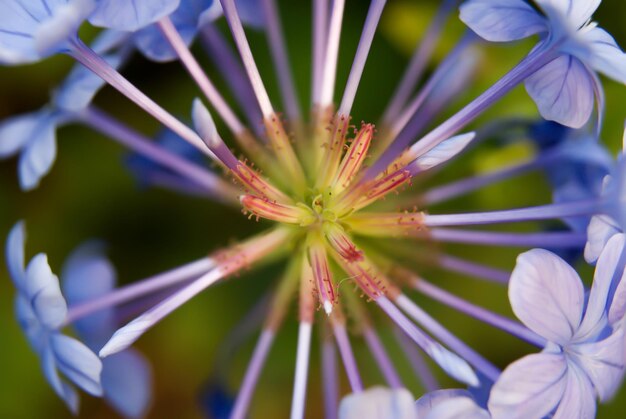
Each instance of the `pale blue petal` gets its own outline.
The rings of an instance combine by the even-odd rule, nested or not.
[[[619,281],[614,293],[612,301],[609,308],[608,319],[609,324],[613,327],[617,327],[618,323],[624,319],[626,314],[626,271],[624,271]]]
[[[567,363],[564,356],[560,354],[541,353],[526,356],[508,366],[493,386],[488,406],[494,419],[520,419],[543,418],[557,406],[563,396],[567,382]]]
[[[416,411],[414,398],[409,391],[403,388],[397,389],[391,389],[380,387],[373,387],[362,392],[349,394],[342,399],[339,406],[339,419],[361,419],[365,418],[376,419],[386,419],[390,418],[399,419],[416,419]]]
[[[94,25],[124,31],[136,31],[151,24],[172,13],[178,6],[181,0],[100,0],[97,8],[88,20]]]
[[[544,10],[548,10],[556,12],[562,17],[567,19],[568,24],[573,28],[578,28],[589,20],[601,2],[601,0],[535,0]]]
[[[242,22],[246,25],[255,28],[262,28],[265,24],[264,7],[263,9],[262,2],[264,0],[235,0],[236,5],[238,14]]]
[[[50,346],[47,346],[41,356],[42,367],[47,380],[57,394],[65,403],[74,415],[78,415],[79,403],[79,397],[77,392],[73,387],[62,381],[58,374],[55,356]]]
[[[548,32],[547,20],[542,16],[524,0],[470,0],[464,2],[460,7],[460,19],[477,34],[488,41],[503,42],[521,39],[542,32]]]
[[[96,7],[97,0],[42,0],[50,4],[58,4],[54,7],[52,17],[42,21],[37,30],[34,39],[36,48],[39,54],[44,57],[69,49],[69,45],[68,41],[72,38],[77,36],[78,29],[90,14]]]
[[[116,273],[114,267],[104,254],[104,246],[97,242],[88,242],[75,250],[65,262],[61,275],[63,291],[70,306],[79,304],[103,296],[114,289],[116,282]],[[115,318],[113,309],[103,309],[93,314],[77,320],[73,324],[78,333],[87,346],[94,350],[99,350],[115,330]]]
[[[560,403],[552,419],[591,419],[595,417],[596,405],[592,386],[585,374],[576,364],[569,363],[568,367],[566,388]]]
[[[82,65],[76,65],[60,86],[54,93],[52,101],[55,106],[64,110],[77,113],[86,108],[91,102],[100,89],[107,83],[104,80]],[[118,69],[125,60],[126,52],[116,52],[118,53],[101,56],[113,68]]]
[[[476,133],[470,132],[452,137],[442,142],[421,156],[416,159],[414,163],[420,171],[424,171],[441,164],[452,158],[462,151],[474,138]]]
[[[11,230],[7,238],[5,254],[8,271],[17,289],[21,292],[23,292],[25,279],[25,259],[24,255],[25,243],[25,229],[23,221],[18,221]]]
[[[30,303],[24,296],[18,294],[15,299],[15,315],[22,330],[26,336],[31,346],[36,353],[41,354],[44,349],[47,345],[48,335],[47,330],[42,327],[34,312]]]
[[[573,345],[568,349],[569,355],[584,372],[592,383],[601,401],[606,401],[613,397],[621,385],[624,372],[624,333],[622,328],[619,328],[606,338],[597,342],[585,343]]]
[[[615,222],[609,217],[605,215],[597,215],[592,217],[587,230],[587,241],[584,254],[587,262],[594,265],[609,239],[620,232]]]
[[[56,158],[57,151],[56,142],[56,131],[58,119],[55,115],[51,114],[48,117],[42,118],[34,131],[30,140],[25,146],[22,152],[19,160],[18,169],[20,185],[23,190],[31,190],[37,187],[42,179],[50,170]]]
[[[67,315],[67,305],[59,287],[59,282],[57,276],[53,274],[49,266],[46,255],[40,253],[33,258],[28,265],[25,276],[25,289],[26,296],[29,300],[35,313],[41,324],[50,329],[56,329],[62,325]]]
[[[37,112],[20,115],[9,118],[3,121],[0,125],[0,158],[6,158],[16,154],[27,145],[36,134],[36,130],[41,121],[49,117],[49,111],[37,111]]]
[[[104,396],[114,408],[124,416],[131,418],[143,417],[150,404],[152,397],[152,373],[149,365],[143,356],[136,351],[130,349],[103,359],[102,382]]]
[[[100,376],[102,369],[102,364],[99,358],[88,348],[76,339],[58,333],[51,336],[50,341],[50,345],[54,355],[57,367],[68,379],[87,392],[98,397],[102,395],[102,388],[100,382]]]
[[[210,9],[217,0],[181,0],[180,5],[170,17],[173,24],[181,36],[187,46],[191,44],[197,33],[200,18],[205,11]],[[134,41],[138,49],[148,58],[154,61],[161,62],[170,61],[176,59],[177,55],[163,35],[157,25],[150,25],[135,34]]]
[[[626,84],[626,55],[619,47],[611,35],[601,28],[597,27],[582,33],[583,38],[587,43],[587,47],[589,51],[588,56],[580,57],[585,63],[595,70],[622,84]]]
[[[490,414],[484,409],[478,406],[468,391],[457,389],[448,389],[444,390],[439,390],[428,393],[423,396],[416,402],[417,414],[417,418],[422,419],[491,419]]]
[[[520,320],[532,330],[548,340],[562,345],[568,343],[578,328],[581,320],[584,303],[584,290],[580,279],[575,270],[560,258],[551,252],[541,249],[533,249],[518,256],[516,265],[512,273],[509,283],[509,297],[513,311]]]
[[[584,316],[579,329],[576,333],[575,339],[578,340],[595,337],[606,324],[608,313],[608,309],[617,285],[613,281],[624,247],[625,240],[623,233],[612,237],[607,244],[600,256],[597,263],[592,286],[589,296]],[[615,280],[617,281],[622,277],[619,274]]]
[[[555,121],[567,126],[575,128],[580,128],[587,122],[593,109],[594,97],[594,90],[592,78],[585,66],[576,58],[570,55],[562,55],[546,65],[525,80],[526,90],[535,102],[541,114],[545,119]]]

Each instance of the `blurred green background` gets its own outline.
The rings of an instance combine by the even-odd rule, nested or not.
[[[58,273],[65,257],[79,244],[93,237],[104,240],[123,284],[182,264],[249,235],[265,226],[248,220],[238,210],[163,190],[139,189],[122,162],[127,150],[82,126],[69,126],[58,131],[59,158],[39,189],[25,194],[18,190],[15,159],[0,163],[0,239],[18,219],[26,219],[28,233],[27,256],[46,251],[54,271]],[[149,332],[137,344],[154,366],[155,395],[149,417],[196,418],[202,415],[198,402],[199,390],[209,377],[219,343],[281,273],[280,263],[244,275],[201,294]],[[377,121],[416,44],[435,11],[436,1],[391,0],[386,8],[353,109],[354,120]],[[13,316],[13,288],[3,267],[0,271],[0,417],[15,418],[69,417],[68,412],[45,382],[36,356],[32,353]],[[47,101],[50,93],[73,64],[68,57],[56,57],[36,65],[0,69],[0,118],[37,109]],[[287,321],[270,354],[252,404],[252,418],[286,417],[289,409],[295,359],[296,325],[294,314]],[[187,117],[193,97],[200,95],[178,62],[157,66],[136,55],[124,71],[128,78],[173,113]],[[501,367],[534,349],[506,335],[416,295],[416,301],[473,347]],[[441,208],[441,212],[504,208],[548,202],[550,193],[539,175],[534,174],[493,186]],[[280,1],[289,51],[303,106],[309,102],[311,16],[309,1]],[[528,155],[530,149],[522,144],[504,148],[488,142],[452,164],[431,181],[435,184],[485,171]],[[533,42],[523,42],[516,45],[485,45],[476,80],[450,111],[482,91],[527,53]],[[429,279],[469,299],[502,313],[510,314],[504,288],[455,274],[429,270]],[[348,0],[340,51],[337,91],[343,90],[369,2]],[[602,137],[614,153],[618,150],[626,114],[624,87],[606,79],[607,112]],[[156,122],[110,88],[104,88],[95,103],[147,134],[155,133],[159,127]],[[516,250],[456,245],[448,250],[455,255],[505,269],[513,268]],[[594,18],[626,47],[626,1],[606,0]],[[498,115],[537,116],[536,109],[522,88],[518,88],[482,117],[477,125]],[[276,83],[263,32],[249,31],[250,41],[271,96],[278,102]],[[317,339],[314,341],[307,403],[308,417],[322,417]],[[256,336],[251,336],[235,355],[228,379],[229,390],[234,393],[244,373]],[[380,330],[408,388],[418,397],[423,392],[387,330]],[[384,382],[359,338],[354,339],[354,346],[366,386]],[[436,53],[439,61],[465,30],[455,14],[450,20]],[[82,394],[81,417],[102,418],[115,415],[102,401]],[[599,407],[598,418],[621,418],[626,407],[626,386],[611,403]],[[198,45],[194,49],[211,78],[224,85]],[[433,368],[446,387],[455,385]],[[587,280],[592,276],[589,268],[581,267]],[[342,389],[347,392],[347,382],[342,376]]]

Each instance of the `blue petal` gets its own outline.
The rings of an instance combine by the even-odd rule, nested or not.
[[[105,397],[113,407],[125,417],[135,418],[144,416],[152,398],[152,380],[150,367],[144,357],[134,350],[130,349],[108,357],[103,362],[103,367],[101,379]]]
[[[393,389],[389,389],[381,387],[373,387],[362,392],[350,394],[346,396],[341,400],[339,408],[339,419],[361,419],[365,418],[380,419],[386,418],[403,419],[411,419],[415,418],[415,405],[414,398],[409,391],[403,388]]]
[[[5,254],[6,256],[6,261],[10,276],[19,292],[24,292],[25,270],[25,259],[24,255],[25,241],[25,230],[23,221],[18,221],[11,230],[7,238]]]
[[[41,354],[47,346],[48,336],[47,330],[43,328],[34,312],[30,303],[23,295],[18,294],[15,300],[15,314],[21,329],[28,339],[31,346],[36,353]]]
[[[603,29],[596,27],[582,34],[583,39],[588,43],[588,47],[589,53],[587,57],[581,57],[582,60],[595,70],[621,83],[626,84],[626,55],[619,47],[612,36]]]
[[[56,129],[59,122],[58,116],[46,110],[40,112],[40,118],[39,122],[30,134],[30,138],[24,147],[19,160],[18,169],[20,183],[22,190],[30,190],[36,188],[39,184],[41,180],[50,170],[56,158],[57,149],[56,146]]]
[[[592,387],[588,377],[585,374],[577,365],[570,363],[568,367],[566,387],[562,398],[556,411],[551,419],[581,419],[594,418],[596,410],[595,400]]]
[[[62,325],[67,315],[67,305],[59,287],[59,282],[57,276],[53,274],[48,264],[46,255],[40,253],[31,260],[26,270],[24,287],[26,295],[30,302],[35,313],[41,324],[50,329],[56,329]]]
[[[516,419],[543,418],[555,408],[563,397],[567,382],[567,363],[564,356],[560,354],[541,353],[526,356],[508,366],[493,386],[488,406],[494,419]]]
[[[546,32],[548,28],[546,19],[542,16],[524,0],[470,0],[464,2],[460,7],[460,19],[477,34],[488,41],[499,42],[504,42],[522,39],[541,32]]]
[[[597,342],[585,343],[574,345],[568,349],[570,356],[576,363],[582,369],[593,385],[601,401],[606,401],[612,398],[621,385],[624,374],[624,332],[622,328],[619,328],[606,338]]]
[[[441,164],[452,158],[462,151],[475,137],[475,133],[472,132],[452,137],[442,142],[421,156],[416,159],[414,163],[420,171],[424,171]]]
[[[187,46],[191,44],[197,33],[200,19],[202,14],[207,10],[211,9],[218,0],[181,0],[180,5],[170,17],[173,24],[181,36]],[[169,61],[176,59],[177,55],[163,35],[157,25],[150,25],[135,34],[134,41],[138,49],[148,58],[154,61],[160,62]]]
[[[584,291],[580,278],[574,269],[557,256],[550,252],[542,249],[534,249],[520,255],[511,276],[509,283],[509,297],[513,311],[524,324],[536,333],[550,341],[563,345],[567,344],[575,333],[581,321],[584,302]]]
[[[262,0],[235,0],[236,5],[238,14],[242,22],[246,25],[257,29],[262,28],[265,24],[265,20],[264,9],[262,5]]]
[[[42,367],[47,380],[59,397],[63,400],[74,415],[78,415],[79,401],[78,394],[74,388],[61,380],[58,373],[55,356],[51,347],[47,346],[41,356]]]
[[[102,364],[99,358],[88,348],[76,339],[57,333],[50,337],[50,345],[54,355],[57,367],[68,379],[87,392],[93,395],[98,396],[102,395],[102,388],[100,382],[100,376],[102,369]]]
[[[614,220],[605,215],[597,215],[592,217],[587,230],[587,242],[585,248],[585,260],[591,264],[595,264],[599,256],[610,238],[619,233],[620,231]]]
[[[219,382],[210,382],[204,386],[200,396],[200,402],[203,412],[209,417],[216,419],[229,419],[234,405],[234,399],[228,392],[225,385]]]
[[[592,287],[590,292],[584,317],[576,336],[577,339],[585,339],[592,338],[598,335],[599,331],[606,326],[609,307],[621,276],[615,274],[624,249],[624,235],[620,234],[612,237],[607,244],[600,256],[597,263]]]
[[[557,12],[561,17],[566,19],[569,26],[573,28],[577,29],[587,22],[591,17],[601,2],[601,0],[535,0],[538,5],[543,9],[550,12]]]
[[[94,25],[124,31],[136,31],[151,24],[172,13],[178,6],[181,0],[100,0],[97,8],[88,20]]]
[[[103,246],[96,242],[89,242],[76,249],[65,262],[61,275],[64,294],[70,306],[82,303],[102,296],[108,293],[115,287],[116,279],[116,273],[112,264],[103,254]],[[103,309],[91,315],[82,318],[74,322],[74,326],[84,342],[94,351],[101,347],[115,330],[115,321],[113,309]]]
[[[525,80],[526,89],[537,105],[541,114],[545,119],[555,121],[567,126],[575,128],[580,128],[587,122],[593,109],[594,93],[592,78],[583,64],[576,58],[570,55],[564,55],[557,58],[543,67]]]
[[[0,158],[6,158],[15,155],[28,144],[37,133],[37,128],[40,124],[42,120],[46,119],[49,115],[49,111],[37,111],[37,112],[20,115],[9,118],[3,121],[0,125]]]
[[[439,390],[428,393],[423,396],[416,402],[417,418],[424,419],[490,419],[491,417],[488,412],[477,405],[468,391],[457,389],[446,389],[444,390]]]
[[[43,0],[53,12],[52,16],[41,22],[35,34],[34,40],[38,53],[43,57],[51,55],[68,49],[69,45],[68,41],[77,34],[78,29],[90,13],[95,9],[97,0]]]
[[[91,102],[100,89],[107,83],[104,80],[82,65],[76,65],[65,79],[59,88],[55,91],[52,101],[55,106],[64,110],[77,113],[86,108]],[[122,64],[128,54],[124,51],[119,51],[118,53],[101,56],[112,68],[118,69]]]

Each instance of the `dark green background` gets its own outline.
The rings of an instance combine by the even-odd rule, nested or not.
[[[59,155],[52,171],[36,191],[22,194],[17,185],[15,159],[0,163],[0,238],[4,238],[16,219],[27,220],[28,238],[27,255],[46,252],[56,273],[69,252],[84,240],[95,237],[105,240],[123,284],[193,260],[264,227],[245,218],[238,210],[160,190],[139,190],[122,163],[125,149],[84,127],[70,126],[59,131]],[[280,273],[280,265],[268,267],[203,293],[144,336],[137,344],[154,365],[155,395],[150,417],[198,417],[197,391],[209,376],[218,344]],[[354,119],[376,122],[406,64],[407,59],[433,13],[435,1],[391,0],[384,14],[353,110]],[[13,288],[3,268],[0,272],[0,417],[22,418],[65,417],[70,415],[45,382],[36,356],[32,353],[13,318]],[[55,57],[37,65],[0,69],[0,118],[36,109],[47,101],[49,92],[64,77],[72,63],[68,57]],[[271,352],[252,404],[253,418],[286,417],[290,403],[295,351],[296,323],[291,315]],[[133,82],[173,113],[186,116],[198,92],[178,63],[156,66],[136,56],[124,72]],[[501,367],[534,349],[496,330],[433,303],[417,295],[415,299],[445,325]],[[538,174],[500,184],[448,204],[442,211],[504,208],[548,202],[549,191]],[[280,2],[291,58],[303,104],[307,104],[310,72],[310,2]],[[530,148],[521,144],[503,149],[489,142],[446,168],[432,182],[439,183],[492,169],[530,154]],[[533,42],[523,42],[516,45],[486,45],[477,78],[454,109],[489,86],[529,50]],[[461,276],[433,270],[428,278],[467,298],[499,312],[510,314],[505,289]],[[341,43],[337,91],[342,92],[368,5],[367,1],[348,0]],[[615,153],[619,147],[625,114],[625,87],[606,80],[607,111],[603,139]],[[109,87],[98,96],[96,103],[146,133],[156,133],[157,123]],[[605,0],[594,18],[626,47],[626,2]],[[455,246],[450,253],[506,269],[513,267],[516,250],[483,247]],[[487,122],[497,115],[537,115],[536,109],[522,88],[518,88],[480,119]],[[250,31],[250,41],[272,98],[278,99],[275,80],[263,34]],[[321,401],[317,345],[314,341],[307,408],[311,417],[321,417]],[[354,347],[367,386],[383,382],[361,341],[354,339]],[[238,387],[253,346],[253,337],[237,352],[229,379],[230,391]],[[439,60],[464,31],[455,14],[446,30],[436,56]],[[112,411],[99,400],[83,395],[81,417],[111,417]],[[410,389],[417,398],[422,391],[410,373],[397,347],[389,343],[388,347]],[[599,408],[599,418],[621,418],[626,405],[624,388],[613,402]],[[200,48],[193,49],[213,79],[220,80]],[[583,278],[591,279],[591,270],[583,267]],[[437,375],[449,386],[453,385],[435,368]],[[390,336],[387,330],[380,331],[387,341]],[[348,390],[344,377],[341,386]]]

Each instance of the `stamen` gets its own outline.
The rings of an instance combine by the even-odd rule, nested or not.
[[[338,110],[338,114],[343,115],[349,115],[353,104],[373,39],[379,21],[387,0],[372,0],[369,9],[350,73],[348,79],[341,104]]]
[[[345,0],[334,0],[333,2],[328,33],[327,44],[325,49],[325,53],[323,75],[320,91],[320,97],[319,108],[325,108],[330,106],[333,101],[333,95],[335,84],[339,45],[343,15],[345,4]]]
[[[303,226],[311,224],[316,219],[314,214],[305,207],[288,205],[270,201],[266,198],[261,198],[251,195],[241,195],[240,200],[245,212],[249,211],[253,215],[282,223],[293,224]]]
[[[336,194],[345,189],[356,175],[360,169],[367,155],[374,133],[374,126],[370,124],[364,124],[359,131],[342,160],[333,184],[333,188]]]
[[[373,328],[369,325],[364,328],[363,333],[365,340],[382,372],[387,382],[391,388],[402,388],[403,384],[380,339]]]
[[[289,233],[284,230],[278,229],[271,232],[249,240],[241,245],[234,251],[228,253],[213,269],[163,301],[115,332],[111,338],[100,351],[100,356],[105,357],[123,350],[127,348],[149,329],[180,306],[211,285],[224,278],[259,260],[274,250],[288,239]]]
[[[414,373],[428,392],[434,391],[441,388],[436,378],[421,354],[409,338],[399,327],[394,325],[393,328],[393,333],[403,352],[414,372]]]
[[[385,175],[380,179],[368,182],[364,181],[360,181],[351,188],[347,190],[337,203],[338,210],[336,211],[340,214],[347,211],[356,211],[369,205],[388,194],[397,190],[397,189],[410,182],[413,175],[411,171],[403,167],[392,172],[391,174]]]
[[[279,165],[283,166],[290,176],[290,180],[287,184],[295,191],[300,192],[306,188],[306,181],[303,169],[297,156],[293,148],[289,137],[285,131],[284,126],[277,114],[273,114],[264,118],[264,122],[269,140]]]
[[[460,243],[465,243],[496,246],[537,247],[549,248],[553,247],[566,248],[583,248],[587,240],[586,233],[572,232],[521,233],[498,232],[452,229],[432,228],[429,232],[432,239],[445,242]]]
[[[402,294],[394,298],[397,305],[418,323],[424,327],[445,344],[461,356],[491,380],[495,382],[500,374],[500,370],[486,359],[476,352],[450,332],[407,297]]]
[[[323,226],[323,231],[326,238],[333,249],[346,261],[350,263],[364,260],[363,259],[363,252],[357,248],[350,238],[339,224],[332,222],[325,222]]]
[[[320,302],[328,316],[332,313],[333,307],[336,302],[337,298],[335,291],[324,245],[317,240],[308,247],[308,252],[309,260]]]
[[[313,0],[313,32],[312,37],[313,41],[312,54],[312,72],[311,99],[313,107],[319,104],[320,100],[322,77],[324,66],[325,49],[327,40],[326,38],[328,22],[327,23],[328,11],[328,0]]]
[[[290,418],[293,419],[300,419],[304,417],[304,413],[306,394],[307,379],[309,362],[312,323],[304,321],[300,323],[298,337],[296,364],[293,395]]]
[[[339,166],[340,159],[344,152],[345,141],[350,119],[349,116],[337,114],[333,118],[329,133],[324,133],[327,134],[322,136],[318,139],[327,141],[321,145],[322,151],[319,155],[320,160],[317,171],[316,188],[322,190],[331,185]]]
[[[348,217],[344,221],[355,233],[368,236],[379,237],[398,237],[408,236],[429,237],[429,230],[424,226],[423,221],[424,214],[421,212],[413,212],[406,211],[399,213],[372,213],[362,212],[353,214]]]
[[[363,391],[363,386],[356,362],[344,324],[342,320],[338,318],[338,314],[336,311],[331,318],[331,320],[333,331],[346,372],[353,393],[358,393]]]
[[[235,136],[245,130],[244,126],[234,113],[220,94],[194,57],[168,16],[157,22],[158,27],[189,73],[209,101],[215,108],[218,113]]]
[[[440,255],[436,261],[439,266],[445,269],[474,277],[478,279],[491,281],[502,284],[508,284],[510,276],[510,272],[494,268],[480,264],[468,261],[455,257],[447,255]]]

